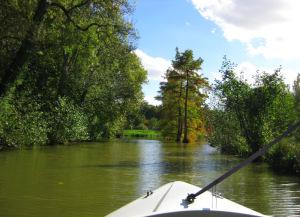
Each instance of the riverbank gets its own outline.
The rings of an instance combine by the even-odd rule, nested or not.
[[[272,147],[261,157],[259,161],[263,163],[267,163],[274,173],[280,174],[300,176],[300,143],[293,137],[289,137],[284,139],[280,142]],[[248,147],[247,152],[240,151],[241,149],[245,150],[246,144],[237,143],[234,147],[228,148],[227,143],[220,143],[216,144],[209,140],[209,143],[214,147],[220,150],[221,153],[227,155],[234,155],[240,158],[245,159],[252,154]]]
[[[151,138],[161,138],[161,135],[159,131],[155,130],[124,130],[123,135],[125,137],[135,137],[142,138],[140,137]]]
[[[131,138],[143,138],[156,139],[160,139],[162,138],[160,132],[157,130],[124,130],[122,135],[117,136],[116,138],[118,138],[121,136]],[[82,140],[67,142],[57,143],[55,144],[63,145],[81,143],[88,143],[93,142],[91,143],[100,142],[106,142],[113,141],[113,139],[104,139],[100,140]],[[19,149],[22,147],[30,147],[33,145],[19,145],[21,146],[13,145],[8,145],[0,144],[0,151],[9,150]],[[50,144],[41,144],[41,146],[51,146],[52,144],[48,143]]]

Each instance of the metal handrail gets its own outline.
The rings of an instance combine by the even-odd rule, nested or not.
[[[251,156],[235,166],[213,181],[197,192],[192,194],[189,194],[185,200],[189,203],[193,203],[193,202],[196,198],[196,197],[210,189],[218,184],[227,178],[252,162],[252,161],[266,153],[267,150],[275,144],[277,143],[294,131],[299,127],[300,127],[300,121],[299,121],[294,124],[290,126],[289,127],[286,131],[262,148],[253,154]]]

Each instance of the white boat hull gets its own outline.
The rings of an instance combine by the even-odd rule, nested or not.
[[[140,217],[144,216],[159,217],[197,217],[225,217],[229,216],[236,217],[251,217],[264,216],[264,215],[227,199],[214,196],[211,192],[205,192],[197,197],[193,203],[189,204],[185,201],[185,199],[189,193],[194,193],[200,190],[198,187],[184,182],[177,181],[166,184],[154,191],[151,195],[142,197],[107,215],[107,217]]]

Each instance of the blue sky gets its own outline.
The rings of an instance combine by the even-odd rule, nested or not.
[[[288,83],[292,83],[300,69],[300,45],[298,41],[300,34],[296,26],[297,22],[300,18],[298,14],[300,4],[292,0],[219,0],[135,0],[136,8],[132,18],[139,35],[136,53],[140,58],[143,65],[148,71],[148,83],[143,86],[145,98],[150,104],[159,104],[153,99],[159,89],[159,84],[165,71],[174,57],[176,46],[182,51],[186,49],[192,49],[196,58],[201,57],[204,61],[201,73],[212,82],[220,76],[218,72],[224,55],[236,63],[238,71],[244,71],[244,75],[249,81],[257,69],[269,72],[281,65],[283,66],[283,75]]]

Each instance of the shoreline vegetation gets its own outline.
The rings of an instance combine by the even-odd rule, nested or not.
[[[42,145],[61,144],[79,141],[97,141],[103,139],[113,138],[126,127],[131,115],[137,113],[143,101],[142,85],[146,81],[147,73],[134,51],[137,38],[137,31],[127,17],[131,16],[134,7],[127,1],[100,1],[96,0],[79,2],[75,1],[50,2],[46,0],[18,1],[5,1],[1,3],[0,14],[0,44],[1,48],[0,53],[0,146],[15,147]]]
[[[295,81],[293,87],[288,87],[281,75],[281,68],[275,69],[274,73],[258,72],[252,84],[243,78],[243,72],[237,72],[234,63],[225,58],[219,71],[222,78],[210,83],[201,72],[201,67],[204,61],[201,57],[195,58],[192,50],[179,51],[177,47],[170,67],[166,72],[156,99],[162,101],[160,106],[149,105],[143,98],[142,85],[147,81],[147,73],[135,52],[138,35],[133,23],[128,19],[134,11],[130,1],[102,1],[94,0],[78,3],[71,1],[55,3],[45,0],[22,1],[18,0],[1,2],[0,15],[0,78],[0,149],[26,147],[41,145],[64,144],[82,141],[97,141],[124,136],[133,137],[163,138],[169,141],[188,144],[207,137],[209,143],[223,153],[236,155],[240,157],[247,157],[278,136],[292,123],[300,118],[300,74]],[[259,160],[267,162],[274,170],[300,175],[300,134],[299,130],[292,135],[273,147],[269,153]]]
[[[299,121],[300,113],[300,73],[291,88],[287,85],[281,75],[281,68],[275,69],[273,73],[260,72],[258,71],[253,84],[238,76],[235,64],[225,57],[220,71],[222,78],[214,83],[212,87],[212,93],[216,99],[215,103],[208,112],[206,125],[209,130],[208,140],[211,145],[220,149],[222,153],[233,154],[244,158],[249,156],[254,153],[280,135],[291,125]],[[294,133],[272,147],[265,156],[262,156],[258,161],[266,161],[276,172],[295,174],[300,174],[300,136],[300,129],[298,128]]]
[[[161,133],[159,131],[155,130],[124,130],[123,135],[125,137],[134,138],[132,137],[139,138],[143,138],[160,139],[161,137]]]

